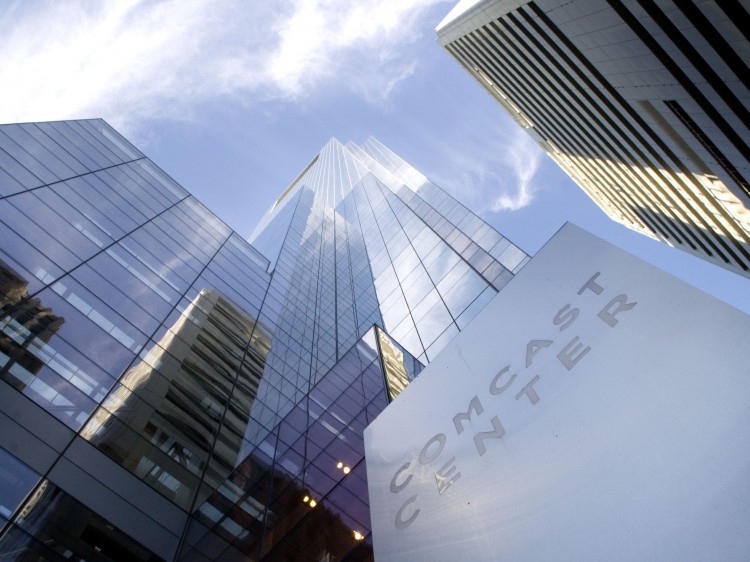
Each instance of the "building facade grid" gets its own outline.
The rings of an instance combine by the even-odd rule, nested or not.
[[[102,120],[0,126],[0,238],[2,327],[0,343],[0,558],[26,560],[181,560],[286,559],[294,553],[308,559],[368,559],[372,557],[362,430],[528,260],[524,253],[373,138],[360,146],[330,141],[271,208],[249,245]]]
[[[552,0],[516,1],[487,0],[462,9],[460,5],[437,29],[442,44],[609,216],[627,226],[747,276],[750,263],[750,193],[748,189],[750,120],[747,58],[750,45],[733,16],[749,17],[745,7],[736,2],[577,0],[565,3]]]

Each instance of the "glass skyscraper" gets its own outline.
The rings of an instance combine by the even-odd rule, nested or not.
[[[247,243],[102,120],[0,126],[0,491],[0,560],[364,560],[372,558],[362,430],[529,260],[521,250],[373,138],[359,146],[331,140],[280,196]]]

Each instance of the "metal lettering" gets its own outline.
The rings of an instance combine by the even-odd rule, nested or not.
[[[618,313],[629,310],[636,306],[637,302],[627,303],[627,296],[624,294],[620,294],[614,298],[598,313],[598,317],[600,318],[611,327],[613,327],[620,321],[615,317]],[[615,303],[617,306],[611,313],[610,310]]]
[[[397,470],[392,479],[390,483],[390,491],[395,494],[399,492],[408,485],[412,478],[410,473],[403,483],[397,485],[396,481],[400,474],[404,472],[410,465],[412,461],[408,461]]]
[[[421,451],[419,459],[420,463],[424,465],[428,464],[434,460],[442,451],[445,445],[446,439],[446,435],[442,433],[436,435],[427,442]],[[428,456],[428,450],[431,444],[436,441],[440,444],[437,450],[434,454]]]
[[[395,522],[395,527],[398,529],[404,529],[411,525],[421,511],[420,509],[416,509],[410,517],[406,521],[402,517],[403,513],[406,507],[417,499],[417,493],[406,500],[405,502],[398,511],[396,515]]]
[[[497,395],[503,392],[512,384],[516,377],[516,373],[512,375],[507,383],[505,383],[502,387],[498,387],[497,384],[501,376],[509,371],[509,366],[506,366],[497,373],[491,382],[489,390],[492,395]]]
[[[459,471],[455,475],[451,476],[456,470],[455,461],[455,457],[452,457],[444,466],[440,468],[435,477],[438,490],[440,495],[449,487],[462,475]]]
[[[514,398],[517,400],[523,395],[526,395],[529,399],[533,406],[535,404],[539,401],[539,397],[533,386],[540,378],[537,374]]]
[[[503,438],[505,431],[498,417],[495,416],[491,419],[494,431],[481,432],[475,435],[473,439],[480,456],[483,456],[486,452],[486,447],[484,444],[484,440],[491,438]]]
[[[452,418],[458,435],[463,432],[463,421],[467,421],[470,419],[472,410],[478,415],[483,414],[483,407],[480,402],[478,396],[474,396],[471,400],[466,413],[458,413]]]
[[[557,355],[557,357],[560,361],[570,372],[577,363],[581,359],[592,349],[588,346],[586,347],[581,351],[580,351],[583,347],[582,343],[578,343],[579,337],[575,336]]]
[[[590,278],[578,292],[577,294],[580,295],[587,289],[591,290],[593,292],[597,295],[603,293],[603,288],[594,281],[600,274],[600,272],[597,272]]]
[[[527,344],[526,359],[526,367],[529,367],[533,363],[533,358],[540,349],[548,347],[554,342],[550,340],[532,340]]]
[[[572,324],[576,319],[579,313],[579,308],[570,308],[570,304],[567,304],[557,313],[553,319],[553,324],[557,326],[561,324],[560,331],[564,330]]]

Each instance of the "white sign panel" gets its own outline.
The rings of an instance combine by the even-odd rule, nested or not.
[[[408,388],[364,431],[375,554],[380,560],[749,560],[750,550],[750,317],[572,226],[567,224]]]

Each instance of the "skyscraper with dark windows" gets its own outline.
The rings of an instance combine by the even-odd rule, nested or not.
[[[746,24],[750,19],[747,3],[735,1],[655,0],[470,0],[460,2],[436,29],[440,43],[610,217],[632,229],[692,253],[744,276],[750,276],[750,38]]]
[[[529,260],[526,254],[373,138],[358,146],[331,140],[277,200],[247,243],[101,119],[0,126],[0,499],[0,560],[368,560],[372,553],[362,430]]]

